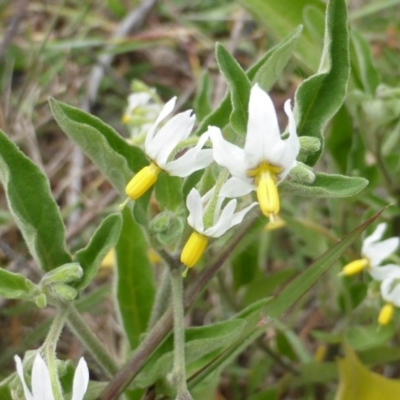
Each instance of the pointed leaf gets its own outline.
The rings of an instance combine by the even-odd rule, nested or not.
[[[122,223],[122,218],[120,214],[112,214],[105,218],[93,235],[88,245],[83,249],[79,250],[76,254],[76,260],[81,266],[84,273],[76,288],[80,290],[84,288],[89,284],[96,273],[102,261],[107,254],[117,243],[121,229]]]
[[[312,136],[316,137],[322,141],[323,137],[322,132],[331,118],[336,114],[343,102],[345,97],[350,70],[349,51],[349,43],[347,19],[347,8],[345,0],[330,0],[327,5],[325,31],[324,48],[318,72],[303,82],[296,91],[296,107],[298,126],[298,136]],[[320,151],[307,158],[307,164],[312,166],[316,163],[322,153],[322,146]]]
[[[300,27],[298,27],[280,42],[266,53],[254,64],[245,72],[249,80],[254,83],[256,82],[255,77],[259,70],[262,68],[264,69],[263,77],[268,73],[269,78],[264,77],[261,79],[266,81],[262,84],[264,90],[269,90],[279,77],[283,69],[286,65],[284,61],[288,59],[288,53],[292,43],[295,45]],[[228,93],[217,108],[205,117],[201,122],[196,132],[196,136],[206,131],[209,125],[213,125],[222,128],[229,123],[229,119],[232,109],[232,104],[230,98],[230,94]],[[272,71],[270,73],[266,71]]]
[[[148,164],[147,158],[142,151],[138,147],[130,145],[109,126],[97,118],[83,111],[50,98],[49,102],[54,118],[65,133],[70,139],[74,141],[99,169],[121,195],[125,196],[125,186],[132,177],[134,172],[136,172]]]
[[[359,177],[351,177],[335,174],[331,174],[317,173],[315,176],[315,181],[311,184],[307,185],[292,181],[284,181],[279,186],[280,191],[283,193],[289,193],[303,196],[307,196],[321,198],[340,198],[353,196],[363,190],[368,185],[368,181],[366,179]]]
[[[71,261],[71,257],[65,248],[65,228],[57,205],[52,197],[49,183],[47,178],[34,163],[15,146],[0,129],[0,176],[6,195],[9,208],[22,234],[32,256],[41,269],[48,271]]]
[[[6,298],[12,299],[21,298],[29,299],[31,291],[36,287],[31,281],[20,274],[10,272],[0,267],[0,296]]]
[[[242,135],[245,135],[247,127],[248,113],[248,104],[250,95],[251,85],[247,76],[236,60],[228,52],[221,43],[217,43],[216,48],[216,56],[219,68],[225,77],[229,86],[231,99],[233,110],[230,119],[233,129]]]
[[[139,337],[146,329],[153,302],[155,289],[153,273],[147,253],[148,248],[145,236],[143,230],[134,220],[128,206],[122,211],[123,219],[122,230],[116,248],[117,273],[116,282],[116,299],[122,322],[126,335],[132,349],[133,349],[139,344]]]

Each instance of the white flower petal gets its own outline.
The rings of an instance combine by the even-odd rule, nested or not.
[[[371,243],[367,248],[363,254],[369,259],[371,265],[378,266],[383,260],[387,258],[392,254],[393,254],[398,247],[400,238],[395,238],[393,237],[377,243]]]
[[[201,150],[208,138],[208,134],[204,133],[199,139],[198,143],[194,147],[190,149],[182,156],[176,160],[167,163],[164,168],[170,175],[184,177],[188,176],[194,172],[198,170],[202,169],[206,167],[213,162],[213,151],[210,149]]]
[[[151,94],[142,92],[140,93],[134,93],[130,95],[129,94],[128,101],[127,114],[131,114],[134,109],[140,106],[144,106],[147,105],[151,98]]]
[[[23,367],[21,359],[19,356],[15,355],[14,358],[16,365],[17,373],[20,379],[23,386],[24,394],[26,400],[35,400],[30,391],[26,383],[24,376]]]
[[[234,200],[230,200],[223,210],[221,214],[215,224],[211,227],[205,230],[204,234],[207,236],[217,238],[223,235],[230,227],[231,222],[237,203],[237,199],[232,199]]]
[[[400,305],[400,284],[396,284],[397,285],[393,286],[395,283],[395,280],[399,278],[396,277],[391,277],[387,279],[386,279],[382,282],[380,290],[381,290],[381,294],[384,300],[393,304],[399,307]]]
[[[73,382],[73,392],[71,400],[83,400],[85,394],[88,386],[89,380],[89,373],[87,363],[82,356],[75,371]]]
[[[362,252],[363,255],[365,250],[368,251],[368,247],[373,243],[376,242],[381,239],[386,229],[387,225],[386,223],[380,223],[376,228],[374,232],[363,241]]]
[[[284,142],[285,149],[278,164],[283,167],[283,171],[279,175],[279,179],[282,180],[286,177],[289,172],[296,164],[296,159],[300,149],[300,143],[297,135],[295,119],[290,104],[290,99],[285,102],[284,108],[285,112],[288,117],[289,136]]]
[[[161,112],[155,122],[149,130],[146,136],[145,145],[146,153],[148,147],[153,140],[154,134],[160,122],[166,118],[173,110],[174,109],[177,97],[174,97],[166,103],[161,111]]]
[[[32,393],[35,400],[54,400],[51,383],[50,373],[45,362],[42,358],[39,353],[37,353],[33,364],[32,373],[31,386],[32,384]]]
[[[219,195],[227,198],[240,197],[245,195],[256,189],[249,179],[243,179],[235,177],[232,177],[225,182],[220,191]]]
[[[187,197],[186,204],[189,211],[188,224],[195,230],[199,233],[204,233],[203,215],[202,200],[200,194],[194,187],[190,192]]]
[[[258,86],[256,83],[251,90],[249,104],[248,108],[249,112],[246,140],[244,149],[247,157],[252,163],[250,169],[255,167],[263,161],[268,161],[276,155],[276,151],[281,141],[279,127],[274,105],[269,95]]]
[[[258,202],[254,202],[248,206],[240,211],[234,214],[233,218],[232,218],[230,227],[232,227],[241,223],[246,214],[255,206],[258,205]]]
[[[381,266],[371,266],[368,270],[369,273],[374,280],[381,281],[391,277],[395,277],[400,278],[400,266],[393,264],[387,264],[389,265]]]
[[[190,134],[195,122],[195,115],[191,115],[193,111],[189,110],[178,114],[169,120],[154,136],[153,140],[146,147],[146,154],[152,159],[162,168],[164,168],[167,162],[168,158],[172,151],[180,141],[186,139]]]
[[[213,144],[213,153],[215,161],[220,165],[228,169],[233,176],[236,176],[246,178],[246,174],[247,168],[245,151],[240,148],[223,139],[222,134],[220,129],[216,127],[210,126],[208,130],[211,140]]]

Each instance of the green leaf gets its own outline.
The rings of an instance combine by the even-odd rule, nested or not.
[[[310,6],[306,6],[303,11],[303,17],[304,23],[306,30],[315,44],[320,48],[324,47],[323,46],[323,36],[325,20],[325,16],[323,12],[320,7]]]
[[[266,62],[262,64],[255,74],[254,78],[252,79],[252,83],[259,83],[260,86],[264,91],[269,92],[273,85],[281,75],[283,70],[289,61],[296,46],[301,36],[303,30],[303,26],[299,26],[276,46]]]
[[[239,2],[256,18],[263,24],[271,34],[279,40],[283,38],[297,26],[301,25],[303,22],[302,18],[305,7],[312,6],[322,10],[322,5],[320,1],[316,0],[282,0],[278,1],[270,0],[240,0]],[[296,50],[294,54],[301,63],[303,68],[312,72],[316,70],[318,66],[318,48],[313,41],[308,32],[304,32],[299,42]]]
[[[65,247],[65,228],[57,205],[52,197],[49,183],[47,178],[34,163],[21,152],[7,137],[0,129],[0,178],[3,184],[9,208],[22,234],[32,256],[40,268],[47,271],[67,263],[71,262],[71,258]]]
[[[31,291],[36,287],[33,283],[22,275],[17,273],[13,273],[6,270],[0,267],[0,296],[6,298],[12,299],[21,298],[29,299]]]
[[[318,198],[340,198],[353,196],[363,190],[368,185],[368,181],[366,179],[359,177],[350,177],[341,175],[333,174],[315,173],[315,180],[312,184],[306,185],[296,182],[287,180],[282,182],[279,186],[281,193],[287,193]]]
[[[296,42],[297,31],[301,28],[297,28],[281,41],[282,42],[273,47],[266,53],[254,64],[246,72],[247,77],[251,82],[255,82],[255,76],[262,67],[265,71],[263,75],[269,74],[269,78],[262,78],[269,81],[268,82],[264,82],[263,87],[265,91],[269,84],[271,88],[282,72],[278,69],[286,66],[283,61],[288,53],[286,52],[291,46],[292,41]],[[205,117],[201,122],[196,132],[196,136],[206,131],[209,125],[213,125],[222,128],[228,124],[232,109],[232,104],[230,98],[230,94],[228,93],[217,108]],[[281,58],[276,54],[281,54]],[[275,81],[272,80],[275,75]],[[270,64],[268,66],[264,64]]]
[[[242,319],[235,319],[206,326],[189,328],[185,332],[185,354],[186,364],[192,363],[201,357],[217,349],[231,344],[243,330],[247,322]],[[134,382],[138,387],[148,387],[158,380],[165,377],[172,369],[173,365],[173,339],[171,336],[167,341],[162,344],[151,357],[146,365],[137,377]]]
[[[270,318],[278,318],[292,305],[312,287],[316,282],[343,253],[376,218],[378,218],[382,211],[359,226],[343,238],[321,256],[311,265],[288,284],[279,294],[266,304],[264,311],[265,315]]]
[[[120,213],[116,214],[112,214],[105,218],[93,235],[88,245],[76,253],[76,260],[81,266],[83,270],[83,276],[76,287],[80,290],[84,288],[89,284],[96,273],[102,261],[107,254],[116,244],[118,240],[120,232],[121,232],[122,220]]]
[[[147,253],[147,242],[142,228],[137,224],[133,218],[128,206],[122,211],[123,219],[122,230],[116,248],[117,271],[116,284],[116,300],[125,333],[132,349],[138,345],[140,335],[145,332],[153,303],[155,288],[153,273]]]
[[[298,136],[309,136],[318,137],[323,143],[323,137],[322,132],[330,119],[336,114],[343,102],[346,94],[347,84],[350,72],[349,49],[349,42],[347,20],[347,10],[345,0],[330,0],[327,6],[325,30],[324,47],[319,69],[317,73],[304,81],[298,88],[295,95],[298,126]],[[307,163],[312,166],[316,163],[322,153],[322,146],[321,150],[308,158]]]
[[[62,129],[70,139],[74,141],[99,169],[122,196],[125,196],[125,186],[132,177],[133,173],[138,171],[149,163],[144,153],[138,147],[129,145],[122,137],[109,126],[97,118],[83,111],[50,98],[49,102],[54,118]]]
[[[195,97],[194,102],[194,107],[196,115],[196,119],[200,121],[208,115],[209,115],[212,110],[211,104],[212,82],[210,75],[204,71],[200,79],[198,90]]]
[[[238,63],[229,53],[220,42],[216,44],[216,56],[219,68],[225,77],[229,86],[231,99],[233,110],[230,117],[230,121],[234,130],[242,135],[246,135],[248,115],[248,105],[250,94],[251,84],[246,74]]]
[[[376,90],[381,80],[379,73],[373,62],[371,50],[369,45],[359,32],[353,29],[350,31],[350,50],[352,71],[352,75],[358,87],[368,94],[375,95]]]
[[[156,198],[162,210],[167,209],[173,211],[179,208],[183,204],[182,185],[182,178],[170,176],[164,173],[160,173],[158,177],[157,181],[155,185],[155,192]]]
[[[375,347],[387,343],[394,335],[396,333],[393,324],[389,324],[385,326],[378,326],[376,323],[375,325],[365,326],[359,326],[351,327],[346,331],[345,336],[346,341],[356,350],[363,350]]]

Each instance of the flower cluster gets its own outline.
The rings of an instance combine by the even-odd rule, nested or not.
[[[55,398],[52,387],[51,373],[55,373],[55,371],[49,371],[44,360],[42,358],[39,353],[37,353],[33,363],[31,378],[31,391],[28,387],[25,380],[22,362],[20,356],[15,356],[14,358],[18,375],[22,384],[24,395],[26,400],[54,400]],[[82,357],[79,362],[74,375],[72,395],[71,400],[83,400],[85,394],[89,383],[89,371],[85,360]]]
[[[361,253],[362,258],[351,262],[343,268],[341,274],[345,276],[351,276],[366,270],[375,281],[381,282],[380,290],[382,297],[386,303],[383,307],[378,317],[378,323],[381,325],[386,325],[392,320],[394,312],[394,306],[400,307],[400,266],[395,264],[390,264],[382,265],[383,262],[395,252],[399,245],[400,239],[393,237],[385,240],[381,240],[387,227],[386,223],[382,223],[377,226],[374,232],[363,241]]]
[[[175,108],[176,97],[166,103],[156,121],[149,129],[145,139],[144,150],[151,163],[137,173],[126,186],[126,195],[133,200],[138,199],[155,183],[161,171],[173,176],[186,177],[198,170],[205,168],[214,161],[229,171],[231,177],[220,185],[217,185],[202,197],[194,187],[187,197],[187,207],[189,211],[188,223],[194,230],[182,251],[181,261],[188,268],[194,267],[207,247],[208,238],[217,238],[223,235],[227,230],[241,222],[249,210],[257,203],[253,202],[237,212],[237,198],[256,190],[260,211],[273,222],[280,211],[280,201],[277,186],[296,164],[296,158],[299,152],[300,146],[296,131],[296,125],[289,99],[285,104],[284,109],[288,119],[288,135],[286,139],[282,139],[274,106],[268,94],[256,84],[251,89],[248,111],[247,133],[243,149],[225,140],[220,129],[214,126],[209,126],[207,131],[199,137],[190,135],[196,119],[191,110],[180,113],[173,117],[160,128],[160,124]],[[226,198],[235,198],[229,201],[223,208]],[[203,148],[211,142],[212,148]]]

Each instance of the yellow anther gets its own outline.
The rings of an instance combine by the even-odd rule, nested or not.
[[[268,217],[273,221],[279,212],[280,208],[280,201],[277,187],[274,181],[270,176],[265,177],[261,178],[258,183],[257,188],[257,196],[260,207],[263,214]]]
[[[356,260],[346,265],[342,270],[340,274],[341,275],[347,276],[351,276],[361,272],[362,271],[369,265],[369,261],[366,257],[362,259]]]
[[[130,120],[131,116],[130,118],[130,115],[126,114],[124,114],[122,118],[122,120],[121,118],[123,124],[128,124]]]
[[[388,303],[384,305],[381,310],[378,317],[378,321],[379,325],[384,326],[390,323],[393,317],[394,313],[394,308],[393,304]]]
[[[151,248],[150,247],[147,251],[147,254],[151,263],[156,264],[161,263],[161,259],[157,252]]]
[[[195,231],[194,231],[189,238],[184,247],[181,254],[181,259],[180,257],[182,263],[189,268],[192,268],[199,260],[203,254],[205,250],[208,243],[208,238],[205,236]]]
[[[155,163],[151,163],[150,165],[145,167],[136,174],[131,180],[128,184],[125,189],[127,196],[133,200],[135,200],[139,198],[156,182],[158,175],[161,170]]]

